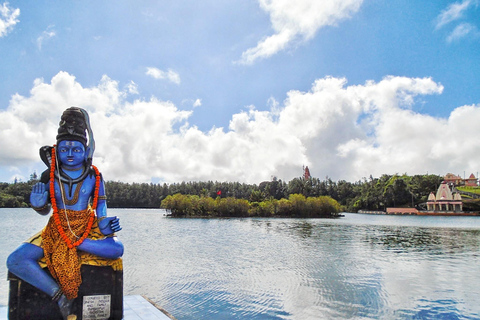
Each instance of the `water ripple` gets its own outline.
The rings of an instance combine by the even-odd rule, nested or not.
[[[480,219],[430,219],[423,217],[403,217],[369,216],[348,214],[342,219],[170,219],[162,217],[162,210],[109,210],[120,217],[123,227],[119,237],[125,246],[124,267],[124,294],[144,294],[174,315],[178,320],[295,319],[480,319],[480,281],[478,266],[480,262]],[[30,230],[39,229],[30,221],[31,211],[13,211],[3,215],[2,223],[5,229],[16,227],[20,218],[28,227],[26,234],[16,234],[14,240],[2,237],[2,259],[24,239],[30,237]],[[0,290],[0,303],[7,301],[6,290]],[[36,221],[43,226],[46,219]]]

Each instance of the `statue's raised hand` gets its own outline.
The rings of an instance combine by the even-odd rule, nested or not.
[[[32,191],[30,195],[30,202],[33,208],[40,208],[44,207],[47,203],[48,199],[48,192],[44,183],[40,182],[38,182],[32,187]]]
[[[122,228],[120,227],[119,218],[115,216],[113,217],[106,217],[102,219],[99,219],[99,227],[101,232],[106,236],[112,234],[121,230]]]

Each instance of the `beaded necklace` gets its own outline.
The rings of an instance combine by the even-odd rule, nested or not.
[[[56,158],[55,151],[56,145],[54,145],[52,149],[51,165],[50,170],[50,195],[51,203],[53,211],[53,216],[57,229],[61,237],[65,242],[70,249],[79,246],[87,237],[91,230],[94,221],[95,215],[94,211],[97,207],[100,183],[100,175],[99,171],[96,166],[91,165],[95,172],[95,187],[94,196],[91,213],[89,219],[87,226],[82,236],[77,241],[73,243],[66,234],[64,229],[61,224],[57,205],[55,197],[55,191],[54,187],[55,181],[55,172]],[[67,210],[65,210],[65,214],[68,221]],[[63,183],[60,180],[59,183]]]

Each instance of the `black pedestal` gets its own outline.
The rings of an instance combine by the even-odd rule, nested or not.
[[[99,319],[120,320],[123,318],[123,271],[115,271],[110,267],[102,267],[82,265],[81,269],[82,277],[82,283],[79,289],[79,293],[73,304],[73,312],[77,317],[78,320],[101,320]],[[9,303],[8,320],[62,320],[57,304],[51,301],[49,296],[9,272],[8,279],[10,282]]]

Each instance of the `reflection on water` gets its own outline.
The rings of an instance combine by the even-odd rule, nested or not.
[[[180,320],[185,319],[480,319],[480,269],[479,265],[480,241],[480,219],[476,217],[400,217],[347,214],[343,219],[170,219],[162,217],[162,210],[109,210],[122,218],[123,229],[119,235],[126,247],[124,262],[125,294],[144,294],[165,308]],[[15,215],[1,211],[8,218],[1,221],[7,229],[29,219],[32,213],[28,211],[17,211]],[[8,250],[0,249],[0,258],[5,260],[8,253],[19,244],[4,236],[0,236],[0,241]],[[26,238],[46,222],[43,217],[16,237]],[[1,285],[0,304],[6,304],[7,296],[6,285]]]

